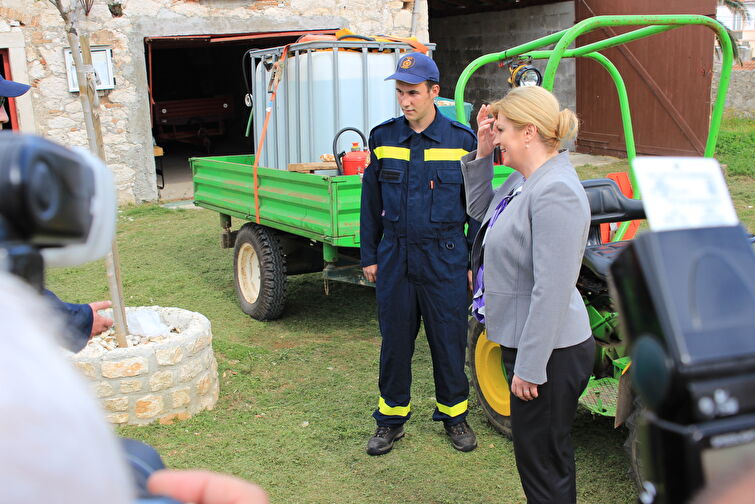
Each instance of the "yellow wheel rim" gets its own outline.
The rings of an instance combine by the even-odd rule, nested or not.
[[[489,341],[486,336],[486,332],[484,329],[479,336],[475,348],[475,372],[479,388],[485,400],[496,413],[506,417],[510,416],[510,396],[508,384],[505,378],[500,345]]]

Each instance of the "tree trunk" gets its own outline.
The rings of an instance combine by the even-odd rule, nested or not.
[[[94,69],[92,63],[88,36],[77,37],[77,31],[71,13],[65,13],[59,8],[60,13],[66,24],[67,35],[70,46],[75,67],[90,151],[106,162],[99,113],[99,98],[97,94]],[[118,346],[124,348],[128,346],[126,335],[128,331],[124,308],[120,270],[116,239],[114,238],[112,244],[111,252],[106,256],[106,266],[109,290],[113,307],[115,334]]]

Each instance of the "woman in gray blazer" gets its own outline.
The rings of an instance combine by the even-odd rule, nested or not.
[[[484,105],[478,114],[478,150],[463,157],[462,164],[469,216],[483,222],[472,249],[475,278],[473,313],[486,327],[488,340],[501,344],[505,371],[511,392],[511,417],[516,463],[528,503],[576,503],[575,466],[570,434],[579,396],[589,380],[594,354],[594,344],[586,310],[576,286],[590,221],[588,200],[566,152],[558,150],[577,133],[577,119],[570,110],[561,110],[555,96],[541,87],[514,88],[505,98],[489,106]],[[500,147],[506,164],[516,170],[498,190],[492,190],[493,166],[493,148]]]

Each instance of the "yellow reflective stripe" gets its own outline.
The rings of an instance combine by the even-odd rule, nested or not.
[[[378,408],[379,412],[385,415],[406,416],[410,413],[410,405],[404,406],[396,406],[392,407],[388,405],[382,397],[379,397],[379,403]]]
[[[410,149],[402,147],[384,146],[379,146],[374,149],[374,152],[377,158],[378,159],[387,158],[408,161],[410,160]]]
[[[455,405],[450,407],[436,402],[436,405],[439,411],[451,417],[457,416],[467,411],[468,407],[468,400],[465,400]]]
[[[424,161],[458,161],[463,156],[469,152],[459,148],[455,149],[447,148],[432,148],[430,149],[425,149],[424,154]]]

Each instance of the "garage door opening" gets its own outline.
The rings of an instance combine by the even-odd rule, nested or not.
[[[296,41],[303,33],[324,33],[333,34],[335,30],[303,31],[242,34],[197,35],[145,38],[145,46],[149,87],[153,142],[156,170],[156,182],[161,200],[167,201],[193,198],[189,157],[240,154],[254,152],[252,131],[246,136],[249,125],[250,109],[244,104],[244,97],[247,92],[242,69],[242,57],[248,49],[262,49],[284,45]]]

